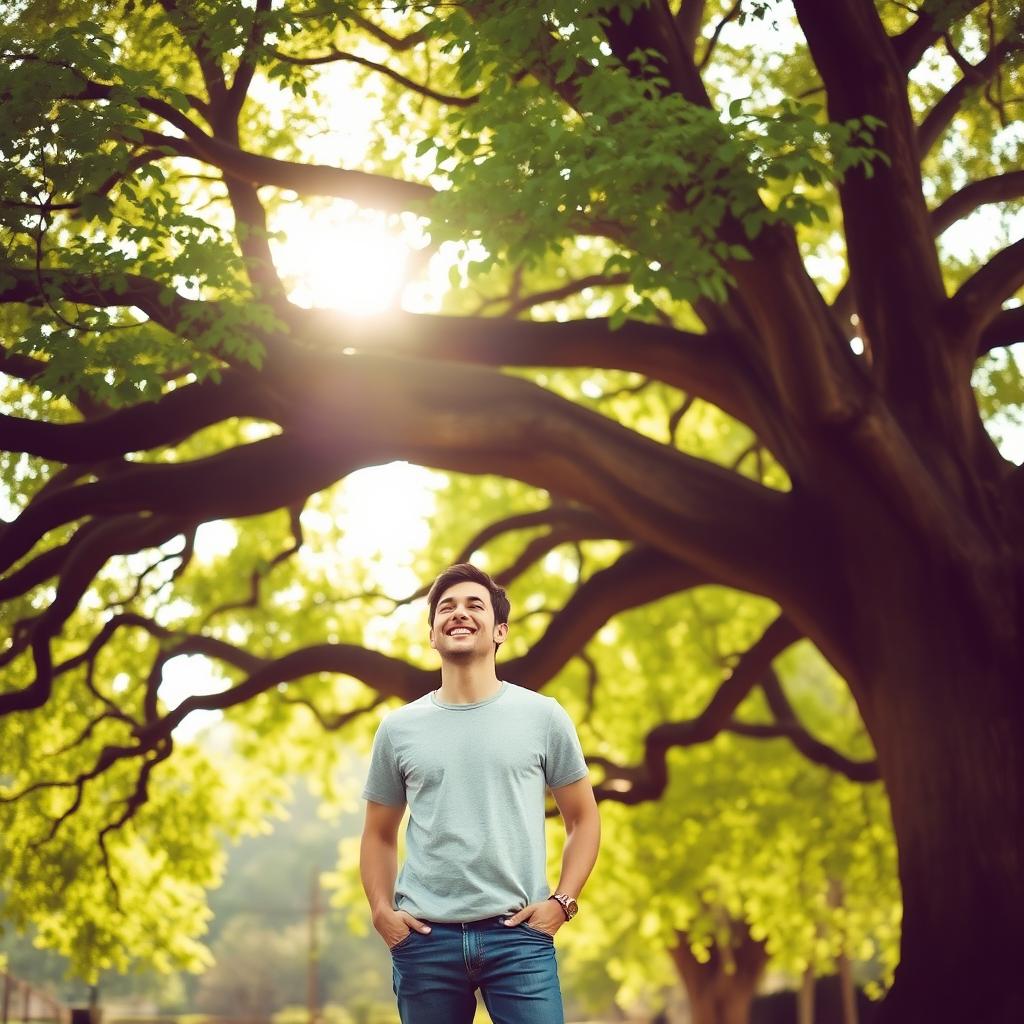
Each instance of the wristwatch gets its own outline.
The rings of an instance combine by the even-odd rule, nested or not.
[[[561,906],[566,916],[566,920],[571,920],[578,912],[578,904],[576,899],[563,893],[554,893],[549,898],[557,901]]]

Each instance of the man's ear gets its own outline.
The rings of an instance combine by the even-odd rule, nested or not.
[[[508,623],[503,623],[496,626],[494,630],[494,642],[500,645],[506,639],[509,629]]]
[[[430,647],[433,649],[436,649],[436,645],[433,626],[430,626],[428,633]]]

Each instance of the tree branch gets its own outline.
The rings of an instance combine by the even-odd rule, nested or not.
[[[679,39],[692,60],[695,60],[696,44],[700,36],[705,14],[705,0],[682,0],[678,11],[675,16],[675,24]]]
[[[0,449],[20,452],[67,464],[107,459],[124,454],[178,443],[198,430],[233,417],[268,417],[270,406],[249,380],[229,371],[216,383],[210,380],[194,383],[167,393],[157,400],[117,410],[99,418],[76,423],[58,424],[0,414]]]
[[[509,303],[502,313],[502,317],[516,317],[536,306],[564,299],[577,294],[589,288],[598,287],[611,287],[628,284],[630,279],[629,275],[625,273],[616,274],[592,274],[570,281],[563,285],[542,291],[518,297],[509,296],[489,300],[481,306],[485,308],[503,302]]]
[[[886,154],[887,162],[874,161],[870,176],[859,168],[847,173],[840,188],[855,303],[871,342],[873,371],[885,391],[899,402],[920,379],[922,362],[938,359],[934,343],[945,293],[930,222],[921,189],[920,162],[903,71],[871,0],[842,0],[823,6],[810,0],[795,0],[797,15],[827,90],[829,117],[839,122],[870,116],[881,122],[872,144]],[[901,240],[897,247],[890,243],[895,233]]]
[[[635,547],[628,551],[609,567],[596,572],[583,582],[548,625],[543,635],[524,656],[508,661],[504,667],[508,675],[533,689],[539,689],[581,651],[592,636],[615,615],[628,609],[645,605],[674,593],[712,581],[708,576],[682,561],[670,558],[649,547]]]
[[[292,310],[288,312],[296,334],[313,347],[336,348],[341,333],[349,345],[369,351],[455,361],[486,366],[574,366],[599,367],[637,372],[700,396],[761,433],[772,435],[767,423],[771,410],[763,396],[749,385],[751,374],[733,337],[724,333],[697,334],[632,320],[614,331],[608,319],[590,319],[562,322],[407,314],[378,323],[348,319],[337,313],[321,310]]]
[[[203,618],[201,628],[205,627],[214,617],[226,611],[244,608],[258,608],[261,597],[262,583],[274,568],[294,555],[301,549],[304,539],[301,521],[301,514],[305,501],[292,506],[289,510],[289,520],[293,538],[293,544],[279,552],[263,567],[253,570],[250,575],[248,596],[242,600],[224,603],[213,608]]]
[[[992,318],[981,334],[981,340],[977,355],[979,357],[996,348],[1009,346],[1024,343],[1024,306],[1016,306],[1002,311]]]
[[[595,788],[596,798],[634,804],[659,798],[668,784],[667,752],[673,747],[694,745],[712,740],[719,732],[731,727],[733,713],[755,686],[759,684],[769,670],[773,660],[801,636],[784,616],[779,616],[768,627],[757,642],[744,654],[730,674],[721,684],[701,714],[690,720],[659,724],[646,735],[644,760],[635,767],[621,766],[603,757],[587,757],[590,764],[604,769],[605,777]]]
[[[949,23],[956,18],[966,16],[969,12],[982,4],[984,0],[936,0],[924,0],[918,7],[918,17],[908,28],[891,40],[893,49],[900,67],[907,74],[916,66],[927,51],[942,38]]]
[[[1000,251],[966,281],[949,301],[951,313],[962,326],[966,336],[972,338],[978,335],[984,327],[996,317],[1003,303],[1024,286],[1024,237]]]
[[[34,544],[51,529],[84,516],[135,513],[157,513],[190,522],[258,514],[296,503],[329,485],[356,466],[366,464],[366,453],[355,451],[356,446],[341,439],[333,448],[318,449],[310,443],[279,435],[197,460],[170,464],[130,464],[102,480],[80,484],[58,492],[33,505],[0,532],[0,568],[6,568],[29,551]]]
[[[339,50],[335,46],[328,54],[315,57],[298,57],[274,50],[274,55],[284,61],[303,66],[314,66],[328,63],[343,62],[351,62],[381,73],[404,87],[410,91],[446,105],[464,108],[474,105],[479,100],[479,95],[461,96],[441,93],[425,85],[416,82],[386,65],[368,59],[355,54]]]
[[[222,108],[224,113],[236,121],[241,111],[256,69],[258,52],[265,36],[265,15],[270,11],[272,4],[271,0],[256,0],[252,15],[252,20],[247,40],[242,52],[231,87],[227,89]]]
[[[981,88],[995,76],[1007,55],[1019,48],[1020,44],[1009,40],[1002,40],[976,65],[967,67],[965,73],[931,109],[922,121],[917,131],[917,147],[921,158],[925,157],[945,131],[968,96],[973,92]]]
[[[168,148],[180,155],[208,163],[229,175],[254,186],[268,185],[291,190],[306,196],[326,196],[347,199],[364,206],[388,212],[421,211],[422,205],[436,194],[432,187],[381,175],[323,165],[298,163],[254,154],[205,134],[200,141],[193,138],[181,139],[143,130],[142,135],[147,144]]]
[[[742,8],[742,0],[735,0],[732,7],[722,16],[717,24],[701,58],[697,65],[698,71],[703,71],[710,61],[722,32],[727,25],[736,18]]]
[[[397,37],[383,29],[370,20],[353,10],[347,10],[344,18],[353,22],[366,31],[379,41],[384,43],[396,52],[404,52],[414,47],[428,38],[431,30],[429,25],[424,26],[404,37]]]
[[[938,236],[957,221],[969,215],[983,205],[1011,201],[1024,198],[1024,170],[996,175],[971,182],[944,200],[931,214],[931,221],[934,234]]]
[[[876,781],[881,777],[877,760],[859,761],[851,759],[811,735],[803,725],[786,695],[779,679],[773,669],[769,669],[760,683],[776,722],[769,725],[744,723],[743,735],[762,737],[780,736],[788,739],[803,756],[813,763],[827,767],[858,783]]]

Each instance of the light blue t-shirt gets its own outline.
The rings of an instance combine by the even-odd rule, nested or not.
[[[362,798],[386,805],[409,804],[405,860],[396,883],[394,906],[416,917],[437,922],[467,922],[508,913],[548,897],[544,822],[546,787],[559,788],[587,776],[587,768],[573,723],[555,699],[504,681],[496,695],[482,702],[465,705],[441,704],[432,692],[388,714],[377,730]]]

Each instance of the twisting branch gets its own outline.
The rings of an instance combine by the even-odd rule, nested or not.
[[[556,503],[545,509],[510,515],[489,524],[481,529],[464,544],[453,560],[454,563],[469,562],[473,554],[498,537],[520,530],[544,527],[570,534],[579,539],[593,538],[630,539],[624,532],[589,509],[564,503]],[[431,584],[425,584],[403,599],[390,599],[396,607],[407,604],[426,596]]]
[[[963,326],[968,337],[975,337],[998,313],[1003,302],[1024,286],[1024,237],[1011,244],[991,258],[988,263],[977,271],[966,281],[949,301],[951,312]]]
[[[1007,56],[1022,46],[1021,41],[1008,39],[1000,42],[976,65],[971,66],[964,61],[960,62],[963,77],[936,103],[921,122],[917,132],[917,147],[923,159],[945,131],[970,93],[983,87],[996,75]]]
[[[244,608],[258,608],[260,604],[262,583],[277,566],[298,552],[301,548],[304,540],[301,522],[301,514],[305,504],[304,500],[293,505],[288,509],[290,527],[293,538],[293,544],[279,552],[265,565],[251,571],[249,583],[249,594],[245,599],[224,603],[211,609],[203,619],[200,628],[205,628],[214,617],[226,611]]]
[[[494,576],[495,581],[504,587],[508,587],[525,572],[540,561],[548,554],[563,545],[582,539],[574,530],[562,528],[550,530],[531,539],[524,547],[510,565],[499,571]]]
[[[383,29],[375,23],[355,11],[345,11],[345,19],[353,22],[379,41],[384,43],[396,52],[404,52],[418,45],[429,37],[430,31],[430,25],[423,26],[404,37],[397,37]]]
[[[423,84],[417,83],[386,65],[355,54],[332,48],[328,54],[312,57],[299,57],[276,50],[272,51],[275,56],[286,62],[303,66],[313,66],[338,62],[351,62],[375,71],[384,75],[411,91],[445,105],[465,108],[474,105],[479,99],[479,95],[463,96],[441,93]]]
[[[733,729],[743,735],[762,737],[780,736],[786,738],[809,761],[829,768],[856,782],[867,782],[876,781],[881,777],[877,760],[859,761],[851,759],[811,735],[803,724],[786,695],[777,674],[770,668],[760,683],[775,720],[773,724],[767,725],[744,723],[743,730]]]
[[[309,699],[302,697],[293,697],[284,692],[279,698],[284,703],[304,706],[309,709],[325,731],[338,731],[351,722],[378,707],[386,698],[382,695],[378,695],[367,704],[350,710],[329,715],[323,712]]]
[[[49,644],[71,614],[99,571],[111,557],[163,544],[180,532],[180,523],[171,516],[157,515],[146,516],[121,515],[112,517],[88,532],[80,544],[73,545],[62,568],[60,581],[55,596],[47,608],[31,622],[23,638],[14,637],[11,650],[30,645],[35,666],[35,676],[32,682],[20,689],[0,694],[0,715],[40,707],[48,700],[52,689],[53,669]]]
[[[536,306],[567,298],[594,287],[611,287],[629,284],[630,276],[624,272],[615,274],[593,274],[572,280],[563,285],[523,296],[497,298],[488,300],[482,304],[481,310],[508,300],[508,304],[500,315],[504,317],[516,317]]]
[[[917,65],[928,49],[943,37],[949,17],[954,14],[963,18],[986,0],[957,0],[952,4],[947,0],[925,0],[917,5],[918,17],[906,30],[891,39],[892,48],[904,73],[908,73]]]
[[[739,15],[742,5],[742,0],[735,0],[732,7],[722,17],[717,24],[697,65],[698,71],[704,71],[712,57],[722,32],[726,26]]]
[[[701,714],[691,720],[659,724],[646,735],[644,760],[637,766],[621,766],[604,757],[588,757],[589,763],[604,770],[606,776],[594,789],[598,799],[610,799],[629,804],[655,799],[663,793],[668,783],[667,753],[672,747],[693,745],[709,741],[726,728],[730,728],[734,711],[755,686],[762,681],[773,660],[801,636],[785,616],[779,616],[768,627],[757,642],[743,655],[730,674],[721,684]]]
[[[113,832],[119,829],[135,816],[148,799],[148,786],[151,774],[156,765],[168,758],[173,750],[173,741],[169,736],[156,746],[155,752],[144,760],[132,792],[124,802],[126,808],[118,818],[104,827],[99,833],[98,840],[107,878],[113,892],[116,906],[120,909],[120,892],[118,884],[113,875],[106,838]]]

